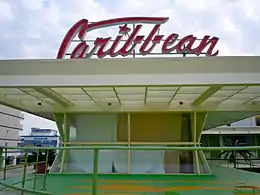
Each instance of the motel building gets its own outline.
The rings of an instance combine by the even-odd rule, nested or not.
[[[60,142],[60,138],[57,132],[57,130],[50,129],[32,128],[31,129],[31,133],[30,131],[29,135],[25,135],[21,136],[21,139],[20,146],[31,147],[29,146],[47,147],[59,147]]]
[[[162,191],[173,191],[177,194],[189,194],[199,190],[200,194],[208,194],[210,190],[221,190],[217,194],[231,194],[236,185],[238,181],[245,181],[245,185],[256,186],[255,181],[260,179],[259,175],[234,169],[212,165],[206,160],[201,143],[202,132],[260,114],[260,56],[219,56],[218,43],[222,40],[214,35],[199,37],[195,35],[180,35],[173,31],[171,35],[160,31],[170,18],[131,17],[92,22],[85,19],[79,21],[70,28],[62,41],[56,59],[0,60],[0,103],[15,108],[55,121],[61,137],[63,147],[70,147],[74,149],[60,151],[47,177],[47,191],[59,194],[79,194],[87,191],[87,185],[93,185],[91,194],[101,194],[105,191],[113,190],[125,194],[143,191],[134,184],[128,188],[128,184],[122,182],[106,188],[105,184],[95,184],[99,178],[113,180],[121,177],[127,180],[150,181],[150,179],[166,178],[181,181],[185,183],[175,183],[175,188],[166,182]],[[114,34],[111,38],[108,34],[92,39],[96,30],[106,33],[109,27]],[[194,180],[195,175],[202,183],[196,182],[190,187],[185,188],[189,179]],[[94,173],[93,182],[82,184],[74,182],[90,179]],[[156,191],[157,184],[151,183],[148,192]],[[260,149],[254,145],[253,150]],[[150,31],[142,31],[147,27]],[[204,182],[213,180],[211,184]],[[209,186],[204,190],[203,185]],[[192,190],[187,193],[185,189]]]

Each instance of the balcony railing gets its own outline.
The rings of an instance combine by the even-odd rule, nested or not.
[[[181,174],[190,174],[194,175],[211,174],[210,168],[209,167],[203,154],[202,156],[203,151],[234,150],[260,150],[260,146],[242,147],[183,147],[141,146],[76,146],[56,148],[30,147],[4,147],[0,149],[1,154],[0,157],[7,157],[9,151],[19,149],[24,151],[24,162],[17,166],[9,166],[5,163],[1,170],[2,179],[0,182],[3,191],[8,188],[20,191],[22,195],[26,193],[32,194],[53,195],[58,194],[50,190],[50,185],[56,185],[53,183],[47,183],[49,171],[61,174],[70,173],[69,165],[73,165],[74,161],[68,158],[66,160],[66,153],[72,152],[71,154],[76,151],[92,151],[92,166],[91,171],[83,173],[92,176],[91,182],[91,193],[94,195],[98,194],[98,186],[100,170],[100,165],[103,152],[112,151],[138,152],[145,151],[141,154],[147,154],[151,151],[157,152],[158,151],[177,151],[181,153],[189,151],[194,155],[194,160],[193,164],[195,164],[193,172],[185,172]],[[57,151],[58,155],[51,168],[49,153],[54,149]],[[36,157],[35,161],[29,160],[31,150],[36,151]],[[125,166],[127,169],[125,174],[131,174],[131,168],[134,169],[134,167]],[[43,166],[43,170],[39,171],[39,166]],[[40,150],[45,158],[46,159],[42,159]],[[138,167],[144,162],[139,162]],[[132,164],[127,161],[126,160],[127,165]],[[150,157],[144,156],[146,160]],[[108,164],[105,160],[103,163]],[[76,167],[80,168],[80,164]],[[146,174],[150,174],[149,170]],[[113,170],[109,173],[112,174]],[[84,153],[78,153],[79,155]],[[153,155],[150,155],[152,159]],[[84,164],[88,164],[85,161]],[[175,173],[170,171],[169,173]]]

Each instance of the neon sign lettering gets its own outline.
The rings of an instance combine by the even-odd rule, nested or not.
[[[163,40],[165,36],[157,33],[161,25],[167,22],[169,18],[161,17],[131,17],[129,18],[120,18],[90,23],[85,19],[80,20],[71,27],[65,36],[60,46],[58,53],[57,58],[61,59],[65,57],[67,51],[76,36],[81,41],[73,49],[70,55],[70,58],[89,58],[95,54],[96,54],[98,58],[102,58],[106,56],[115,57],[120,55],[122,56],[126,56],[132,53],[137,46],[140,45],[139,50],[140,54],[145,55],[150,54],[159,43],[162,43],[161,50],[161,54],[169,54],[173,52],[180,53],[180,54],[187,53],[194,54],[198,56],[205,51],[206,56],[214,56],[218,55],[219,51],[213,51],[219,39],[218,37],[210,37],[209,35],[205,35],[202,39],[198,40],[194,35],[188,35],[180,39],[179,38],[179,34],[175,33],[171,34]],[[94,42],[94,45],[91,49],[85,40],[87,33],[93,30],[111,26],[119,26],[119,32],[110,47],[108,47],[108,43],[113,39],[110,37],[97,37]],[[153,28],[147,36],[138,34],[142,28],[142,24],[154,24]],[[123,38],[126,34],[130,33],[131,29],[126,24],[137,24],[127,39],[120,48],[118,43],[122,42]],[[194,45],[195,41],[199,41],[199,44]]]

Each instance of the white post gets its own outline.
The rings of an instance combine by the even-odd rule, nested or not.
[[[198,113],[194,112],[193,123],[193,142],[196,143],[197,141],[197,114]],[[197,170],[197,174],[200,174],[200,164],[199,159],[198,152],[199,151],[195,150],[195,165]],[[198,145],[194,144],[195,147],[198,147],[196,146]]]
[[[128,118],[127,122],[128,138],[128,147],[132,146],[131,145],[131,117],[130,113],[128,113],[127,118]],[[127,158],[127,173],[130,174],[131,172],[131,150],[126,150],[128,151]]]
[[[17,160],[17,156],[14,156],[13,161],[13,165],[16,165]]]

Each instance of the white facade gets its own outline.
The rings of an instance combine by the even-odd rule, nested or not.
[[[252,117],[239,121],[236,122],[231,124],[232,127],[256,127],[257,125],[256,126],[256,121],[255,117]]]
[[[1,105],[0,106],[0,146],[7,146],[11,147],[13,146],[17,146],[17,143],[20,142],[20,138],[19,134],[23,129],[23,127],[21,123],[24,118],[23,114],[18,110]],[[8,151],[8,157],[12,157],[10,163],[14,163],[15,165],[15,158],[20,154],[14,151]]]

